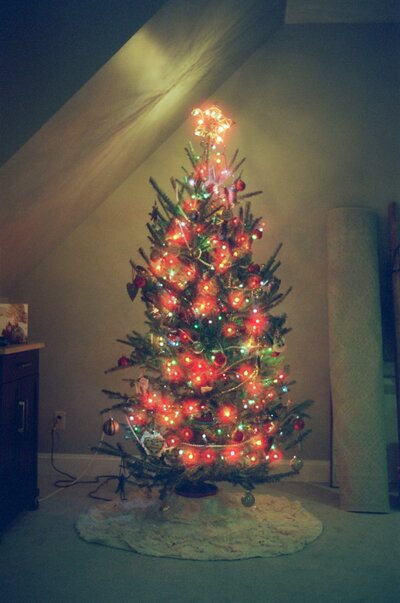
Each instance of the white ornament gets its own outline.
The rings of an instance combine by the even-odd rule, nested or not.
[[[149,379],[143,376],[142,376],[136,381],[135,385],[135,389],[137,394],[140,395],[144,394],[148,391],[149,385]]]
[[[159,457],[162,453],[165,446],[165,441],[162,435],[158,432],[150,432],[146,430],[141,437],[140,442],[146,453],[150,456],[154,456]]]

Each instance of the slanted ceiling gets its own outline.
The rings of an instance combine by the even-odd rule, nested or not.
[[[396,2],[388,0],[271,0],[170,0],[35,134],[0,170],[0,217],[2,233],[0,239],[0,295],[7,296],[14,286],[60,243],[140,165],[186,118],[191,107],[212,94],[214,90],[284,23],[286,8],[286,23],[396,21]]]
[[[0,171],[1,209],[0,217],[2,228],[0,294],[6,296],[17,282],[59,244],[181,124],[194,104],[207,97],[284,22],[284,1],[279,0],[193,0],[170,0],[4,165]]]

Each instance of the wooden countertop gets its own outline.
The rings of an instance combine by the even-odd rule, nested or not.
[[[45,348],[45,344],[41,342],[37,342],[35,343],[17,344],[13,344],[4,346],[0,346],[0,355],[5,355],[18,353],[33,350]]]

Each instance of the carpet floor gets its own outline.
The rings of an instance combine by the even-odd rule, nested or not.
[[[324,527],[322,535],[314,542],[298,553],[272,558],[257,558],[239,561],[194,561],[152,557],[85,542],[78,537],[73,525],[80,514],[97,503],[86,495],[94,486],[78,485],[63,491],[41,503],[39,510],[20,515],[2,537],[0,548],[0,600],[4,603],[110,603],[290,603],[398,603],[400,599],[400,512],[393,510],[389,515],[355,514],[339,510],[337,492],[321,485],[288,481],[259,488],[270,494],[300,500],[305,508],[321,520]],[[41,485],[42,497],[52,490],[48,482]],[[110,484],[100,493],[115,496],[113,488]],[[237,489],[238,505],[241,492]]]

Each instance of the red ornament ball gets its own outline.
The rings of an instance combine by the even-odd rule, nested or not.
[[[227,359],[226,355],[221,352],[219,352],[215,355],[214,362],[218,367],[221,367],[225,365],[227,360]]]
[[[252,232],[252,237],[257,239],[261,239],[263,235],[263,231],[260,229],[254,229]]]
[[[210,410],[206,412],[203,412],[200,417],[196,418],[196,421],[202,423],[211,424],[214,422],[214,418]]]
[[[248,266],[247,271],[250,273],[254,274],[259,272],[261,268],[259,264],[253,263],[252,263]]]
[[[152,261],[156,261],[157,260],[161,257],[161,253],[157,250],[155,248],[152,252],[151,250],[150,258]]]
[[[115,435],[118,432],[119,428],[119,423],[113,418],[111,417],[107,419],[103,425],[103,431],[106,435],[111,436]]]
[[[124,356],[121,356],[118,360],[118,366],[121,367],[127,367],[130,365],[130,361],[128,357]]]
[[[238,429],[233,433],[232,438],[235,443],[240,443],[242,442],[244,437],[244,433],[240,430]]]
[[[133,283],[139,288],[141,288],[145,286],[147,282],[146,278],[145,277],[141,275],[137,275],[134,280]]]
[[[301,418],[296,418],[293,423],[293,427],[296,431],[300,431],[304,429],[305,423],[303,419]]]
[[[237,192],[238,191],[243,191],[246,187],[246,186],[245,182],[241,179],[238,179],[235,184]]]

